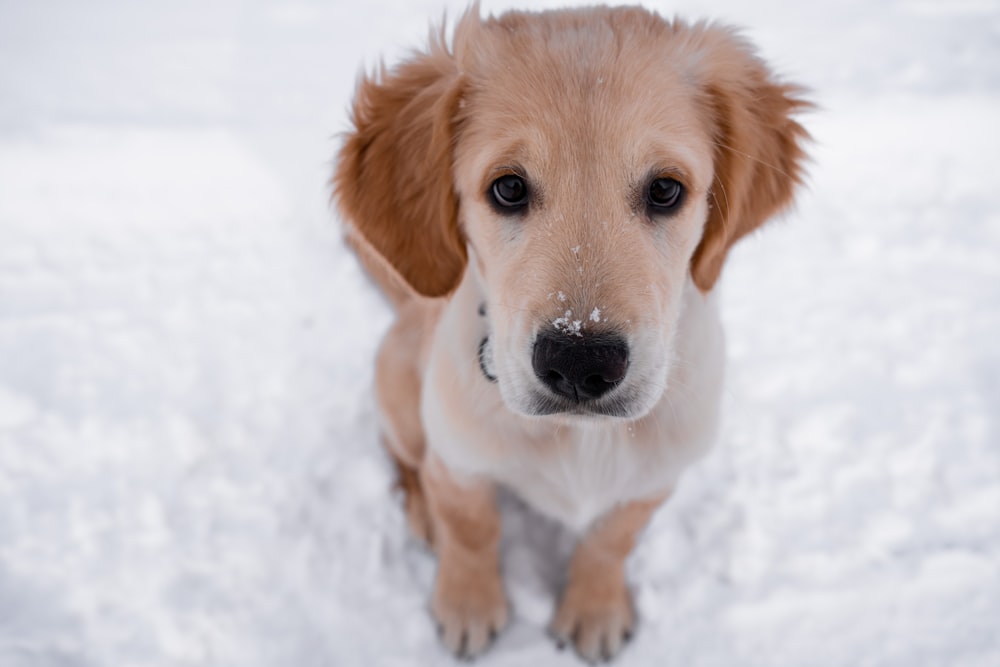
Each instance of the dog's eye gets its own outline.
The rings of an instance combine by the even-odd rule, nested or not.
[[[647,200],[653,213],[670,213],[677,209],[682,202],[684,193],[684,186],[673,178],[657,178],[650,183],[647,193]]]
[[[493,181],[490,190],[490,197],[497,208],[502,212],[515,212],[525,207],[528,202],[528,188],[523,178],[514,174],[507,174]]]

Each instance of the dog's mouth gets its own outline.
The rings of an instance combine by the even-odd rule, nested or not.
[[[529,408],[531,413],[536,416],[565,415],[577,417],[606,417],[622,419],[628,419],[633,418],[633,412],[629,407],[633,402],[627,399],[597,400],[589,400],[574,402],[558,399],[535,392],[531,399]]]

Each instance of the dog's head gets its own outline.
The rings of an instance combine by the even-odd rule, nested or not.
[[[662,396],[672,361],[672,345],[687,280],[706,293],[715,285],[730,247],[789,203],[801,173],[803,128],[790,116],[805,105],[792,87],[777,83],[749,45],[727,28],[670,22],[639,8],[597,8],[567,12],[513,13],[481,21],[475,8],[458,22],[451,48],[441,34],[432,38],[430,48],[395,69],[361,81],[354,106],[354,127],[342,150],[334,181],[337,199],[354,229],[419,294],[442,297],[456,288],[470,261],[487,305],[494,366],[506,405],[527,416],[560,413],[636,418],[646,413]]]

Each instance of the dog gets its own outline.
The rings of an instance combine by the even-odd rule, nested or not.
[[[443,28],[431,34],[430,45],[393,69],[361,78],[331,184],[353,249],[398,314],[377,355],[375,383],[381,438],[398,465],[410,529],[432,547],[439,561],[430,605],[447,649],[462,658],[483,653],[509,619],[498,554],[500,520],[494,497],[498,484],[509,488],[543,514],[556,518],[580,534],[549,632],[589,662],[614,657],[634,630],[636,618],[623,566],[651,514],[672,494],[684,469],[708,449],[715,435],[723,376],[724,346],[715,288],[730,247],[787,206],[802,179],[807,133],[794,116],[809,106],[799,87],[778,81],[743,38],[727,26],[666,20],[642,8],[592,8],[482,17],[476,4],[457,20],[451,41]]]

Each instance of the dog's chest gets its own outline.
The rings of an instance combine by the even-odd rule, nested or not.
[[[455,474],[491,478],[508,487],[539,511],[573,528],[581,530],[616,505],[633,500],[646,499],[672,490],[685,466],[698,454],[685,441],[661,426],[664,415],[651,415],[646,419],[631,423],[544,426],[502,410],[488,411],[474,419],[448,419],[440,409],[441,405],[432,393],[424,405],[430,446]]]
[[[675,466],[664,465],[662,453],[633,428],[624,426],[614,429],[579,429],[569,434],[557,435],[551,442],[534,442],[520,451],[517,456],[494,470],[494,475],[540,511],[561,521],[572,528],[582,529],[617,504],[646,497],[668,490],[675,480]]]

